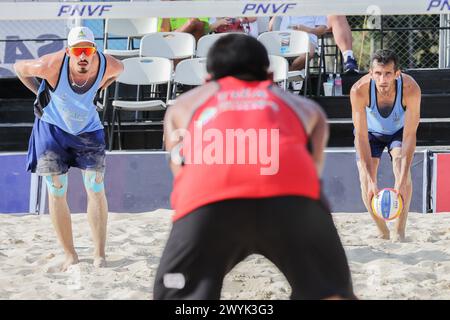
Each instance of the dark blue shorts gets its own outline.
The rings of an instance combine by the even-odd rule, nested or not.
[[[402,144],[403,132],[403,128],[392,135],[386,135],[377,133],[369,132],[368,133],[369,142],[371,150],[371,154],[373,158],[380,158],[385,148],[387,147],[389,155],[391,156],[390,151],[394,148],[401,148]],[[359,156],[356,152],[356,159],[359,160]]]
[[[83,133],[77,136],[68,133],[53,125],[36,118],[30,138],[27,159],[27,170],[40,175],[58,175],[67,173],[69,167],[76,167],[85,170],[99,171],[103,172],[105,168],[105,139],[103,130],[98,130],[93,132]]]

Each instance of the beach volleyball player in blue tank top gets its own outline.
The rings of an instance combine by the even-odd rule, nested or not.
[[[410,169],[416,146],[416,134],[420,119],[421,90],[413,78],[399,70],[397,54],[389,50],[379,50],[372,56],[370,72],[353,85],[350,93],[357,159],[363,201],[367,209],[375,221],[383,239],[390,239],[390,232],[384,220],[373,214],[370,203],[373,196],[378,193],[377,174],[379,163],[383,150],[387,147],[392,162],[395,179],[395,188],[400,194],[404,202],[404,208],[398,219],[394,236],[395,240],[404,241],[407,217],[412,194],[412,185]]]
[[[74,248],[70,213],[66,198],[68,181],[67,174],[70,167],[76,167],[82,170],[84,183],[88,197],[87,213],[94,240],[94,266],[101,267],[106,265],[105,254],[106,232],[108,210],[103,181],[105,166],[105,140],[103,126],[93,101],[98,91],[108,87],[123,71],[123,64],[114,58],[97,51],[94,36],[88,27],[74,27],[70,32],[67,39],[68,47],[64,50],[44,56],[34,60],[24,60],[16,63],[14,67],[19,78],[37,97],[34,105],[36,117],[29,143],[27,169],[44,177],[48,187],[50,215],[59,240],[64,250],[66,258],[62,266],[63,271],[79,260]]]

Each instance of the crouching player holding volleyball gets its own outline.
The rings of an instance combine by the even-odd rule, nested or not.
[[[398,219],[395,238],[404,242],[407,217],[412,195],[412,184],[410,170],[416,146],[416,134],[420,119],[421,89],[411,76],[401,73],[398,66],[398,59],[396,54],[389,50],[378,50],[373,56],[370,72],[353,85],[350,96],[351,100],[357,158],[357,164],[361,183],[362,199],[367,209],[375,221],[380,233],[380,237],[384,239],[390,239],[390,232],[384,220],[373,212],[371,206],[371,198],[378,193],[377,174],[379,163],[383,150],[387,147],[392,161],[395,183],[394,189],[398,191],[403,200],[404,205]]]
[[[326,119],[319,106],[313,102],[283,91],[270,80],[268,55],[264,47],[254,38],[240,34],[230,34],[218,40],[208,53],[207,68],[212,81],[179,97],[175,105],[168,109],[165,120],[165,144],[171,155],[171,166],[174,176],[174,187],[171,200],[175,211],[173,226],[159,265],[154,286],[154,299],[220,299],[223,278],[235,265],[251,254],[261,254],[274,263],[286,277],[292,289],[291,299],[354,298],[350,273],[344,250],[328,209],[321,199],[320,177],[328,135]]]

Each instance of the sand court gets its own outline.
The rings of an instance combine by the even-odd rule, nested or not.
[[[136,214],[109,213],[107,252],[107,267],[100,270],[92,266],[93,246],[86,214],[72,214],[75,247],[81,262],[69,268],[67,272],[60,272],[59,267],[64,258],[52,227],[49,215],[33,216],[0,215],[0,299],[152,299],[153,282],[163,248],[171,227],[171,210],[160,209],[152,212]],[[450,299],[450,214],[428,214],[410,213],[407,229],[407,242],[402,243],[377,239],[375,226],[368,214],[338,213],[333,216],[348,258],[356,295],[362,299]],[[221,299],[288,299],[291,290],[284,277],[270,261],[259,255],[252,255],[235,267],[225,278]]]

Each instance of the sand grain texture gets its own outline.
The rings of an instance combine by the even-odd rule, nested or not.
[[[64,273],[58,271],[63,258],[62,251],[56,240],[49,216],[22,216],[0,215],[0,299],[152,299],[153,281],[162,251],[171,227],[171,211],[161,209],[150,213],[134,214],[110,214],[108,223],[107,268],[97,269],[92,266],[92,244],[89,227],[85,214],[72,215],[75,246],[81,262]],[[349,260],[356,294],[363,299],[450,299],[450,214],[410,214],[407,231],[407,243],[401,243],[376,239],[376,230],[368,214],[346,214],[340,213],[333,216]],[[222,294],[223,299],[288,299],[291,290],[284,277],[273,264],[262,256],[252,255],[235,267],[225,278]]]

